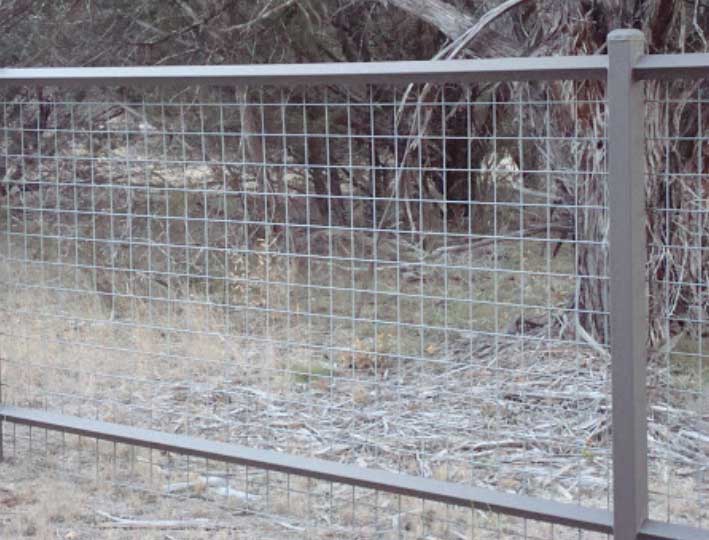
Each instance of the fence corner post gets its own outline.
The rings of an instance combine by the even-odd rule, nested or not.
[[[609,62],[607,86],[608,116],[608,171],[610,232],[610,306],[612,381],[613,484],[614,540],[636,540],[640,529],[648,516],[647,416],[647,397],[646,386],[648,319],[646,233],[644,103],[643,83],[633,77],[633,68],[644,52],[644,36],[640,30],[615,30],[607,36]]]

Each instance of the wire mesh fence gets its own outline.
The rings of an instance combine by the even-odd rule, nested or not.
[[[607,535],[539,521],[502,515],[484,508],[451,506],[433,501],[281,473],[152,451],[136,447],[13,425],[8,435],[7,452],[10,459],[17,455],[23,465],[52,479],[48,488],[65,490],[66,498],[49,509],[50,520],[11,520],[3,531],[21,536],[30,528],[34,536],[70,531],[78,535],[112,534],[119,538],[140,534],[140,538],[164,538],[167,531],[173,538],[299,538],[458,538],[570,539],[599,540]],[[92,490],[107,494],[93,499],[88,519],[78,508],[87,503],[83,494]]]
[[[612,490],[608,220],[608,119],[605,83],[595,80],[468,83],[342,84],[325,80],[316,85],[58,89],[8,88],[2,98],[0,241],[2,403],[120,424],[575,504],[591,509],[610,510]],[[150,519],[131,517],[130,496],[157,515],[175,516],[174,499],[201,505],[187,529],[248,530],[260,537],[447,538],[597,538],[598,533],[334,482],[13,424],[5,426],[5,454],[83,485],[115,488],[93,525],[118,529],[150,528]],[[706,84],[648,83],[647,124],[652,352],[649,365],[650,518],[701,527],[707,524],[706,179]]]
[[[589,97],[583,84],[520,83],[475,91],[465,85],[344,88],[340,87],[239,90],[211,89],[157,99],[149,91],[136,103],[23,98],[3,103],[6,170],[4,273],[9,324],[4,329],[5,401],[84,416],[455,481],[607,507],[608,495],[608,443],[607,308],[584,302],[597,290],[607,296],[603,230],[594,223],[605,218],[603,99]]]
[[[708,203],[709,111],[707,80],[659,82],[647,86],[647,143],[650,160],[648,183],[649,229],[651,233],[649,252],[652,339],[657,345],[650,359],[649,395],[650,399],[650,467],[656,482],[650,492],[651,506],[657,519],[706,527],[708,518],[709,474],[707,467],[709,452],[709,379],[707,375],[709,364],[709,304],[706,287],[709,282],[707,249],[709,237]]]

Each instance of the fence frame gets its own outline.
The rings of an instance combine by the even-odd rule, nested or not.
[[[290,85],[328,82],[350,84],[431,82],[566,80],[608,80],[608,170],[610,201],[610,257],[613,432],[614,512],[513,494],[283,454],[48,412],[2,404],[2,382],[0,378],[0,461],[2,457],[2,424],[6,422],[136,446],[288,473],[460,506],[471,507],[614,535],[615,540],[697,540],[709,537],[709,530],[648,520],[646,393],[647,324],[645,226],[643,81],[648,79],[709,77],[709,54],[644,55],[644,35],[638,30],[615,30],[608,35],[608,56],[591,56],[440,61],[240,66],[0,69],[0,86],[41,84],[67,86],[106,84],[214,83]]]

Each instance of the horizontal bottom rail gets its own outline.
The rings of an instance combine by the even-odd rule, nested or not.
[[[662,522],[654,520],[646,520],[641,529],[639,536],[639,540],[709,540],[709,530],[682,525]]]
[[[41,410],[4,405],[0,405],[0,421],[31,426],[119,443],[274,471],[434,501],[456,506],[490,511],[512,516],[552,523],[609,534],[613,532],[612,512],[515,494],[505,493],[447,482],[303,457],[231,444],[60,414]],[[642,528],[640,538],[647,540],[696,540],[709,538],[709,531],[648,520]]]
[[[612,533],[612,516],[610,512],[519,495],[495,492],[490,490],[385,471],[375,470],[323,460],[300,457],[273,451],[257,449],[202,439],[48,412],[5,405],[0,407],[0,419],[13,423],[22,424],[109,441],[269,470],[424,499],[467,508],[473,507],[509,515],[565,525],[605,533]]]

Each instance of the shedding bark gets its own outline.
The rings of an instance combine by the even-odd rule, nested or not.
[[[489,28],[490,24],[504,14],[522,4],[534,0],[506,0],[499,5],[487,11],[483,16],[476,20],[473,16],[458,9],[450,4],[437,0],[379,0],[386,5],[392,5],[412,16],[434,27],[452,41],[448,46],[440,51],[434,58],[443,57],[453,58],[459,55],[464,49],[470,54],[483,57],[506,56],[516,56],[524,51],[509,36]],[[474,39],[483,33],[487,39],[481,40]]]
[[[391,5],[435,27],[449,38],[453,40],[457,38],[475,24],[473,17],[468,14],[461,11],[449,3],[439,0],[379,0],[385,5]]]

